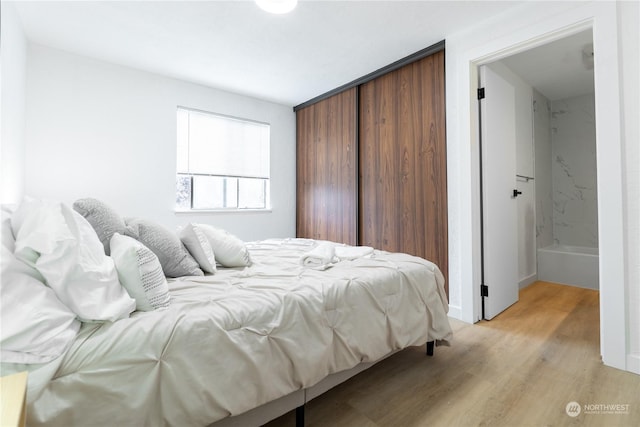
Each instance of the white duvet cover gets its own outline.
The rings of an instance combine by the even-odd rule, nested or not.
[[[374,361],[392,351],[432,340],[448,340],[451,335],[442,273],[433,263],[412,256],[376,251],[370,256],[339,262],[323,271],[304,267],[299,260],[318,243],[302,239],[266,240],[248,245],[253,263],[249,268],[219,269],[215,275],[170,280],[171,304],[168,309],[149,312],[134,312],[130,318],[107,324],[84,324],[75,342],[62,357],[29,373],[28,425],[67,426],[161,426],[204,426],[223,418],[238,414],[302,388],[312,386],[329,374],[350,368],[364,361]]]

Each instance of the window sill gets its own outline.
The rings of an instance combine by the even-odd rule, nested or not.
[[[199,209],[195,210],[179,209],[174,209],[174,214],[178,215],[205,214],[203,215],[214,214],[236,214],[253,213],[251,214],[260,213],[271,213],[273,209],[270,208],[266,209]]]

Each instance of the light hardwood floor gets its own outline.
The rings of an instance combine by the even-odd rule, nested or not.
[[[437,347],[433,358],[424,356],[424,346],[407,349],[383,361],[307,404],[305,416],[306,426],[568,426],[640,426],[640,376],[604,366],[600,360],[598,292],[579,288],[537,281],[520,292],[520,301],[492,320],[470,325],[451,319],[454,337],[450,347]],[[268,427],[294,426],[295,414],[289,413],[269,423]],[[608,414],[602,407],[585,405],[604,405],[609,404],[628,405],[626,413]],[[581,413],[576,417],[567,416],[566,407],[573,400],[581,405]],[[584,413],[588,407],[594,413]]]

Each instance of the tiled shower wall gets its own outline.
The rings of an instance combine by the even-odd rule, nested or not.
[[[543,248],[555,243],[572,246],[598,247],[597,218],[597,179],[594,95],[590,94],[551,102],[540,93],[534,90],[534,121],[536,196],[536,239],[538,248]]]
[[[546,97],[534,89],[533,94],[534,135],[535,163],[536,221],[536,248],[548,247],[554,243],[553,230],[553,193],[551,159],[552,155],[551,138],[551,103]]]
[[[595,117],[594,95],[590,94],[551,102],[550,118],[551,130],[551,161],[553,212],[553,235],[554,241],[563,245],[593,247],[598,247],[597,220],[597,183]]]

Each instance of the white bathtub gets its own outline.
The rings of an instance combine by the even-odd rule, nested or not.
[[[538,249],[537,269],[538,280],[564,284],[593,289],[599,289],[599,263],[598,248],[570,246],[554,244],[554,245]]]

